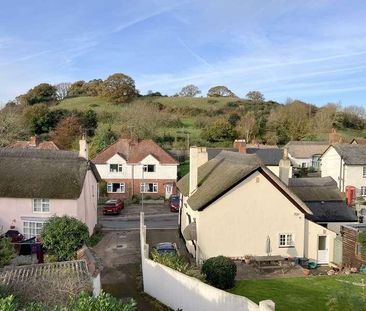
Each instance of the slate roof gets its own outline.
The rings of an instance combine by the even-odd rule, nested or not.
[[[249,154],[256,154],[262,162],[263,164],[268,165],[273,165],[278,166],[280,160],[282,159],[283,155],[283,150],[273,146],[273,148],[267,148],[269,147],[264,148],[248,147],[246,149],[246,153]],[[234,148],[206,148],[208,155],[208,160],[210,160],[216,157],[221,151],[225,151],[238,152],[238,149]]]
[[[338,145],[332,145],[340,156],[342,157],[346,165],[366,165],[366,145],[358,144],[344,144],[340,145],[336,144]]]
[[[92,159],[93,163],[98,164],[103,164],[112,157],[116,154],[118,154],[122,157],[129,163],[138,163],[149,155],[153,156],[162,164],[179,164],[175,159],[152,140],[142,140],[138,141],[129,139],[120,138],[117,142],[111,145],[103,150],[99,153]]]
[[[73,152],[57,150],[23,149],[16,149],[0,148],[0,197],[23,198],[38,198],[61,199],[76,199],[80,197],[87,171],[91,169],[96,179],[99,181],[100,177],[94,165],[85,159],[78,156],[78,154]]]
[[[329,147],[329,143],[328,142],[310,141],[289,141],[286,146],[288,147],[288,152],[292,157],[299,158],[311,158],[313,155],[318,154],[323,154],[328,147]]]
[[[256,154],[265,165],[274,166],[278,166],[280,161],[283,157],[283,149],[275,148],[267,148],[263,149],[259,148],[247,148],[247,153],[250,154]]]
[[[357,221],[357,217],[353,209],[347,206],[338,188],[335,180],[330,177],[322,177],[317,178],[293,178],[289,179],[289,189],[293,192],[303,201],[312,212],[312,215],[306,215],[306,218],[312,221],[319,222],[352,222]]]
[[[273,184],[296,204],[303,212],[312,213],[302,201],[297,198],[272,172],[267,169],[256,155],[245,154],[227,151],[222,151],[218,156],[202,165],[198,169],[198,185],[197,189],[188,199],[189,206],[194,210],[198,210],[203,209],[237,184],[254,172],[259,170],[269,178]],[[186,174],[176,185],[183,194],[188,197],[189,191],[189,174]]]

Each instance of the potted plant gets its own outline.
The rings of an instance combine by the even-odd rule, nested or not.
[[[245,255],[244,258],[244,260],[246,264],[250,264],[251,262],[252,256],[250,255]]]
[[[310,269],[304,268],[303,267],[303,272],[305,276],[309,276],[310,274]]]

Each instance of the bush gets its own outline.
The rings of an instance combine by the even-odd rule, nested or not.
[[[153,250],[151,254],[152,258],[154,261],[169,267],[175,270],[185,274],[189,271],[189,262],[188,264],[184,257],[180,256],[176,256],[172,254],[168,253],[159,254],[156,250]]]
[[[49,254],[54,255],[58,258],[59,261],[63,261],[72,260],[75,256],[75,252],[89,241],[89,236],[88,227],[83,223],[74,217],[64,216],[60,217],[56,216],[50,218],[44,225],[41,234],[41,238]]]
[[[205,261],[202,267],[202,272],[205,276],[208,283],[218,288],[223,289],[227,289],[233,287],[235,279],[237,269],[235,264],[230,258],[222,256],[218,256],[216,257],[212,257]]]
[[[3,237],[1,238],[0,239],[0,268],[1,268],[10,263],[11,259],[14,258],[15,254],[15,251],[10,239],[10,238]]]

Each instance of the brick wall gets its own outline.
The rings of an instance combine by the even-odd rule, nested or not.
[[[107,183],[125,183],[125,193],[108,193],[108,197],[113,198],[125,199],[130,198],[134,195],[137,196],[141,196],[140,189],[140,185],[142,182],[147,183],[158,183],[158,193],[144,193],[144,196],[148,196],[153,197],[160,196],[165,197],[165,184],[173,184],[173,194],[176,194],[176,180],[166,179],[152,180],[154,179],[133,179],[135,180],[129,179],[114,179],[112,180],[106,180]]]
[[[362,254],[361,256],[356,255],[356,246],[357,242],[358,230],[352,228],[344,227],[342,225],[342,227],[341,231],[342,235],[343,265],[347,266],[348,267],[355,267],[359,268],[362,264],[366,264],[366,255]]]

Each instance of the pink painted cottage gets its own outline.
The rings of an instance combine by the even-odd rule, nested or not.
[[[0,231],[6,232],[11,226],[29,238],[39,234],[44,223],[52,216],[59,216],[68,215],[83,221],[88,227],[91,235],[97,222],[97,207],[99,175],[93,163],[87,160],[87,145],[85,140],[80,140],[80,154],[74,152],[55,150],[21,149],[0,149]]]

